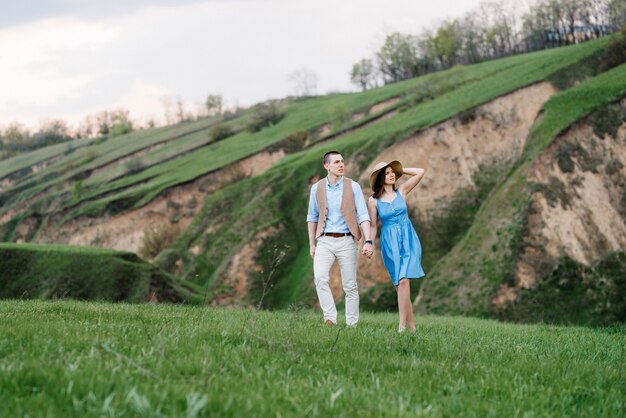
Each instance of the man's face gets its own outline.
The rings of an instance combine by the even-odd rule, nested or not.
[[[343,157],[339,154],[331,154],[329,157],[329,163],[323,165],[328,172],[328,173],[337,176],[344,176],[344,161]]]

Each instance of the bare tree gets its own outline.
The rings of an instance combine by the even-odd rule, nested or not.
[[[176,122],[179,123],[184,121],[187,120],[187,115],[185,110],[185,106],[182,100],[183,99],[178,98],[176,102]]]
[[[77,138],[90,138],[95,137],[98,131],[93,115],[87,115],[79,123],[75,134]]]
[[[166,125],[171,125],[175,123],[175,118],[172,107],[173,107],[172,101],[170,97],[166,96],[162,96],[160,99],[161,104],[163,108],[165,121]]]
[[[317,86],[318,78],[316,73],[309,69],[305,68],[301,68],[296,70],[289,74],[288,78],[294,85],[294,92],[297,97],[310,96],[317,94]]]

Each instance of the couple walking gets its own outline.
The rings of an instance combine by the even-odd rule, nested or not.
[[[373,193],[366,204],[359,183],[344,177],[344,159],[338,151],[330,151],[323,156],[323,164],[328,173],[327,177],[314,184],[311,189],[307,219],[310,253],[314,263],[314,277],[316,289],[325,322],[331,325],[337,323],[337,311],[329,284],[329,275],[332,264],[337,260],[340,268],[345,300],[346,325],[355,326],[359,318],[359,297],[357,283],[357,243],[363,236],[366,240],[361,253],[369,259],[374,255],[378,218],[382,221],[380,244],[383,261],[397,292],[399,312],[399,332],[404,331],[407,325],[411,331],[415,331],[410,293],[409,280],[424,277],[424,272],[421,266],[421,244],[408,216],[404,198],[422,179],[425,170],[418,168],[403,168],[400,162],[378,163],[370,175],[370,183]],[[397,180],[405,174],[411,177],[398,187]]]

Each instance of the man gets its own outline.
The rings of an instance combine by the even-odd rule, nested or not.
[[[358,183],[344,177],[344,159],[338,151],[330,151],[323,156],[323,164],[328,173],[327,177],[314,184],[311,189],[307,219],[310,250],[310,254],[314,261],[314,276],[316,289],[326,324],[333,325],[337,323],[337,311],[329,284],[329,274],[332,265],[336,259],[340,266],[343,289],[345,294],[345,306],[346,324],[351,327],[357,324],[359,317],[359,297],[356,279],[357,271],[357,248],[356,243],[362,236],[366,237],[362,253],[370,257],[374,249],[370,236],[370,219],[362,191]]]

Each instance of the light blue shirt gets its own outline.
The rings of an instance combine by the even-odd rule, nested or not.
[[[326,177],[326,198],[328,210],[324,232],[333,233],[345,233],[350,232],[341,212],[341,205],[343,193],[344,176],[336,184],[332,186]],[[358,223],[360,224],[370,220],[364,197],[360,186],[356,181],[351,181],[354,194],[354,200]],[[319,183],[315,183],[311,188],[307,218],[307,222],[312,222],[317,223],[319,219],[319,208],[316,195]]]

